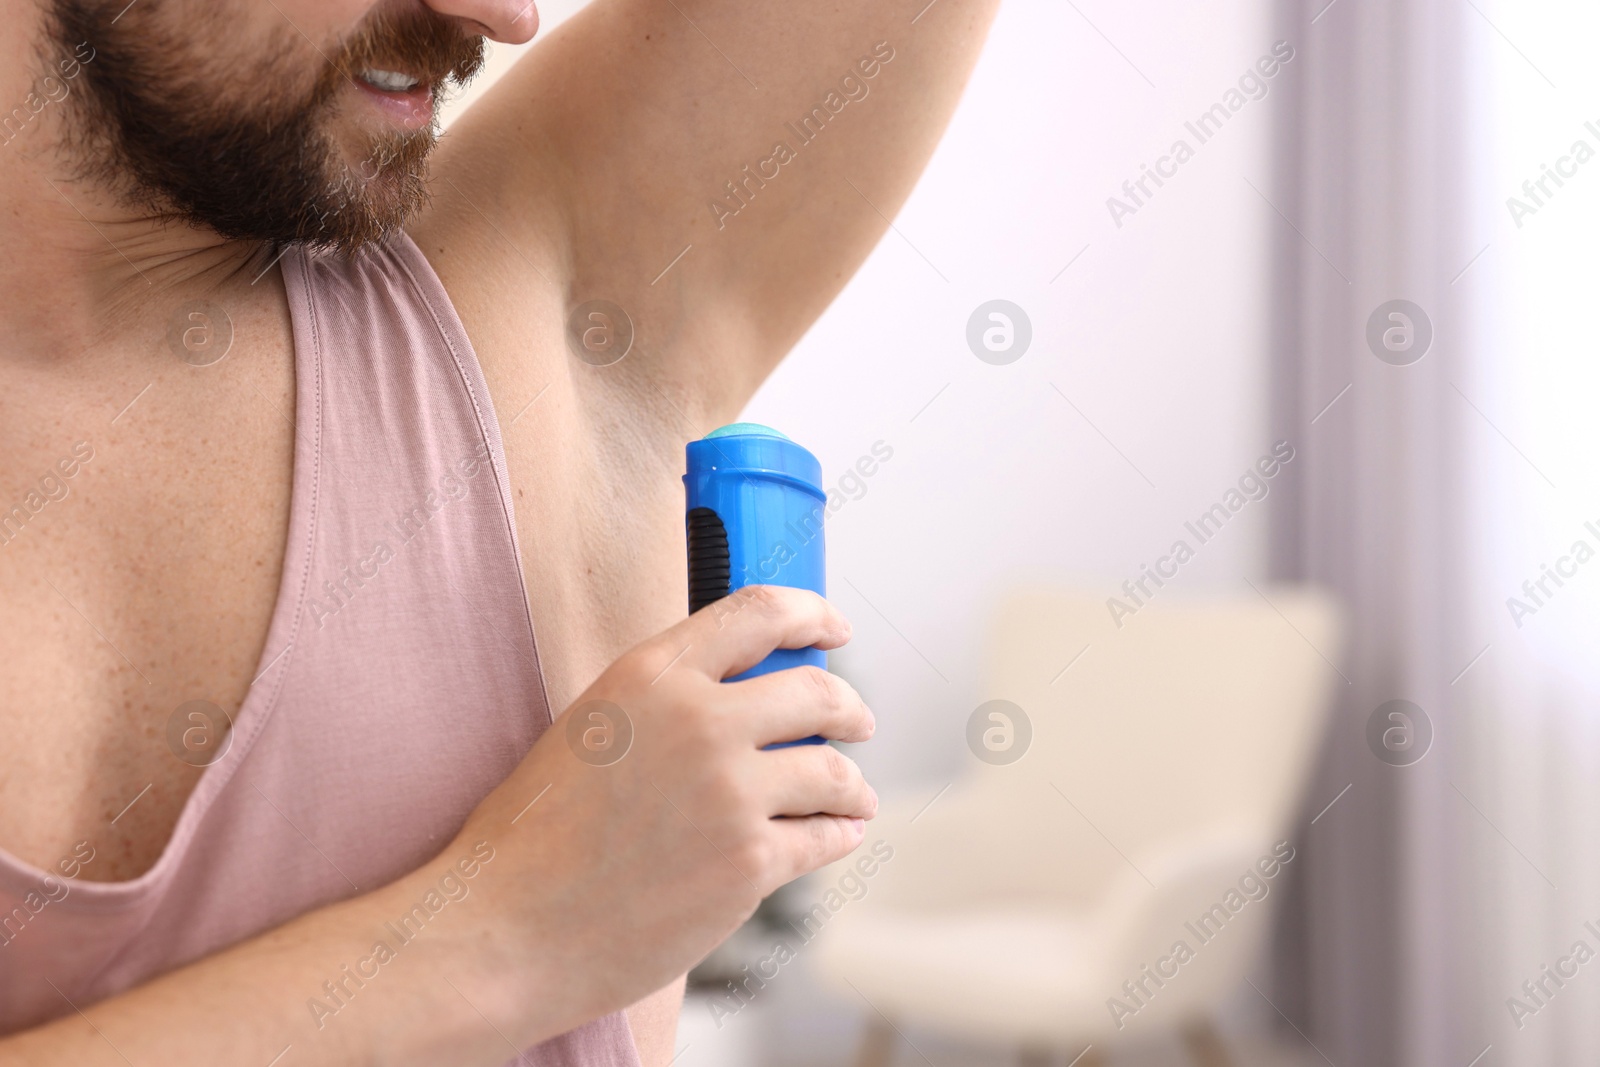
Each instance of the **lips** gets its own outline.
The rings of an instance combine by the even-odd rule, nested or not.
[[[353,80],[363,93],[388,120],[408,130],[420,129],[431,124],[434,117],[434,104],[433,81],[413,74],[382,67],[368,67],[362,69]]]

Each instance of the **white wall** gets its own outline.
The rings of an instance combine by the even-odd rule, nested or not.
[[[855,622],[857,638],[834,662],[864,693],[880,717],[879,737],[857,755],[882,790],[936,791],[965,764],[965,717],[985,698],[980,661],[985,617],[998,591],[1009,583],[1069,581],[1113,588],[1168,549],[1186,521],[1214,502],[1270,444],[1265,431],[1266,240],[1283,222],[1246,181],[1268,194],[1269,111],[1297,71],[1292,61],[1208,143],[1200,144],[1182,125],[1216,102],[1272,43],[1262,0],[1213,3],[1009,0],[949,132],[891,234],[751,403],[746,417],[776,426],[818,453],[830,484],[881,438],[895,455],[829,523],[830,591]],[[1232,521],[1160,595],[1172,597],[1241,585],[1263,569],[1263,511],[1254,505]],[[1008,367],[981,363],[965,344],[966,319],[977,305],[997,297],[1021,304],[1033,322],[1032,348]],[[1105,201],[1183,136],[1196,152],[1138,213],[1114,227]],[[540,4],[546,30],[581,5]],[[501,48],[476,93],[517,51]]]

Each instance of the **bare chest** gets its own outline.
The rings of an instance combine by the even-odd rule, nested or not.
[[[293,335],[281,304],[235,316],[233,346],[224,360],[200,369],[172,359],[107,360],[108,370],[73,381],[40,374],[6,384],[0,444],[0,510],[20,504],[24,518],[0,547],[0,596],[8,621],[0,630],[0,730],[9,753],[0,759],[0,848],[47,870],[87,840],[95,854],[79,876],[104,882],[135,878],[156,863],[205,765],[206,722],[184,712],[202,704],[237,713],[257,672],[278,595],[289,520],[296,428]],[[549,697],[558,713],[620,652],[683,615],[680,444],[641,430],[641,419],[621,408],[596,413],[563,372],[564,340],[559,324],[521,333],[514,353],[487,327],[482,362],[502,431],[523,564]]]
[[[98,881],[132,878],[153,864],[204,765],[204,745],[222,738],[197,736],[183,708],[238,709],[253,676],[277,592],[288,513],[293,437],[293,374],[286,317],[271,303],[234,309],[226,356],[205,367],[184,362],[160,339],[119,352],[89,352],[67,365],[8,368],[0,428],[0,506],[10,515],[9,535],[0,547],[0,598],[9,621],[0,631],[0,733],[8,742],[0,764],[0,847],[47,870],[85,841],[95,854],[80,876]]]

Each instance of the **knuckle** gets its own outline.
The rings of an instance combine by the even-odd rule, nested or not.
[[[764,883],[768,880],[777,864],[776,847],[762,835],[752,834],[745,840],[734,847],[730,852],[730,859],[739,870],[755,882]]]
[[[786,597],[779,587],[766,585],[752,585],[740,590],[735,595],[745,597],[745,602],[759,610],[771,614],[780,614]]]
[[[824,752],[824,765],[829,781],[835,785],[842,786],[850,784],[857,775],[856,764],[831,746],[819,746]]]
[[[843,841],[843,832],[839,820],[831,818],[820,818],[812,821],[810,839],[811,863],[819,867],[840,853]]]
[[[839,711],[845,704],[844,682],[824,669],[809,664],[800,669],[804,679],[816,704],[827,711]]]
[[[663,635],[626,652],[611,668],[629,681],[649,685],[662,680],[670,673],[669,667],[680,661],[685,651],[686,640],[675,636]]]

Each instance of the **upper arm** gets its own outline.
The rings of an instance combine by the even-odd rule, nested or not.
[[[564,306],[605,298],[625,309],[636,329],[628,373],[669,381],[712,414],[733,415],[859,266],[904,201],[945,126],[980,47],[997,0],[940,0],[917,15],[923,2],[755,6],[742,0],[596,0],[537,45],[455,125],[441,150],[436,196],[449,225],[484,231],[468,243],[506,272],[537,271],[561,290]]]

